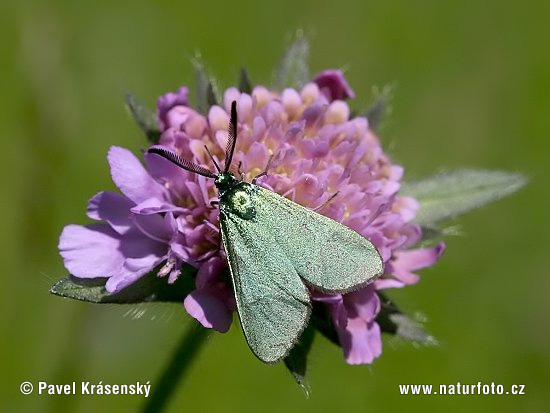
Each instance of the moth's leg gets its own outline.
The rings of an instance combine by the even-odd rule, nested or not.
[[[211,251],[201,258],[196,260],[197,263],[201,263],[206,261],[213,257],[213,256],[217,255],[220,249],[220,247],[219,245],[216,249]]]
[[[241,181],[244,181],[245,175],[245,173],[241,171],[242,163],[242,161],[239,161],[238,166],[238,174],[240,175],[241,179]]]
[[[218,254],[221,249],[221,237],[219,233],[218,232],[217,246],[213,250],[206,254],[205,255],[205,256],[201,258],[196,260],[196,262],[204,262],[211,258],[212,257]]]
[[[325,206],[337,196],[339,192],[335,192],[337,193],[332,194],[327,200],[320,205],[313,209],[312,210],[312,211],[316,211],[315,212],[319,210]]]
[[[219,249],[218,247],[218,249],[211,251],[208,253],[203,257],[199,259],[195,260],[195,262],[200,263],[206,262],[208,260],[218,253]]]
[[[258,179],[261,177],[266,176],[271,165],[271,163],[273,159],[273,154],[271,154],[266,165],[266,167],[263,172],[256,176],[252,179],[252,184],[256,184],[257,179]]]

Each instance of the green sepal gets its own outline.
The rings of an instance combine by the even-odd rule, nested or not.
[[[238,87],[241,93],[251,94],[253,88],[248,71],[244,68],[241,68],[239,72],[239,79],[238,83],[239,87]]]
[[[381,302],[381,309],[376,319],[383,333],[384,332],[399,337],[403,339],[421,344],[436,344],[437,340],[432,336],[426,332],[422,325],[400,311],[398,307],[384,294],[379,291],[376,293],[379,295]]]
[[[309,79],[309,43],[301,31],[297,31],[294,40],[286,51],[276,70],[273,85],[275,90],[282,90],[288,87],[299,89],[307,83]]]
[[[430,226],[421,226],[421,230],[422,234],[421,238],[415,245],[414,243],[414,248],[422,248],[434,246],[437,242],[443,238],[459,236],[463,235],[462,227],[459,225],[452,225],[437,227],[432,225]]]
[[[381,309],[376,320],[380,327],[382,332],[399,337],[408,341],[425,344],[431,344],[436,343],[435,338],[425,331],[420,323],[415,321],[405,314],[381,292],[377,291],[381,301]],[[311,323],[323,336],[335,344],[340,347],[341,345],[328,308],[324,303],[314,302]]]
[[[323,303],[314,301],[310,324],[314,327],[326,338],[330,341],[340,347],[340,342],[332,321],[328,307]]]
[[[132,116],[140,128],[145,134],[150,142],[153,144],[158,144],[161,134],[156,114],[148,108],[134,95],[130,93],[126,93],[125,96],[126,105]]]
[[[414,222],[422,226],[432,227],[440,221],[458,216],[472,210],[483,206],[513,193],[526,184],[527,180],[524,176],[518,173],[470,169],[464,169],[440,174],[420,181],[402,184],[400,194],[413,197],[421,204]]]
[[[309,396],[309,386],[306,379],[307,367],[307,357],[312,346],[315,335],[315,329],[310,323],[303,332],[295,345],[284,360],[284,363],[296,382],[304,391]]]
[[[70,275],[60,280],[53,285],[50,290],[52,294],[67,298],[94,303],[113,303],[124,304],[159,301],[166,302],[182,302],[186,295],[190,293],[194,288],[194,277],[196,269],[188,265],[184,265],[182,272],[176,281],[172,284],[167,284],[167,277],[157,277],[158,269],[152,271],[118,293],[111,294],[105,290],[105,286],[106,278],[83,279]]]
[[[375,95],[373,103],[363,112],[358,116],[367,117],[369,128],[374,131],[378,131],[386,117],[387,114],[391,113],[392,109],[391,103],[393,87],[388,85],[380,89],[374,87],[374,95]]]
[[[220,95],[215,80],[206,71],[200,56],[196,56],[192,62],[195,70],[196,88],[196,94],[197,98],[196,107],[198,112],[207,115],[210,107],[214,105],[218,105],[221,100]]]

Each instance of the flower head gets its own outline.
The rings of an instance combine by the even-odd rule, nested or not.
[[[157,111],[161,130],[160,145],[167,146],[185,159],[209,168],[211,164],[205,144],[219,164],[223,159],[228,137],[229,112],[232,100],[237,102],[239,136],[230,170],[237,175],[237,164],[248,182],[265,169],[269,159],[273,157],[267,176],[260,178],[257,183],[309,208],[319,208],[318,212],[344,224],[370,240],[377,248],[385,264],[385,275],[363,289],[347,294],[326,295],[312,290],[312,298],[328,306],[347,361],[352,364],[372,362],[381,352],[380,329],[375,319],[381,307],[376,289],[400,287],[419,281],[413,271],[433,264],[443,251],[443,244],[433,248],[410,250],[421,238],[421,229],[412,222],[419,204],[413,199],[400,196],[399,191],[403,168],[391,163],[364,117],[351,118],[345,98],[354,96],[341,71],[324,71],[299,90],[288,88],[277,92],[258,85],[249,95],[231,87],[223,93],[223,104],[211,106],[205,117],[188,106],[187,88],[159,97]],[[231,284],[227,276],[227,262],[220,242],[218,210],[210,205],[217,196],[213,180],[179,169],[163,158],[150,154],[146,156],[147,170],[126,151],[115,147],[109,155],[113,179],[124,195],[111,194],[92,197],[89,217],[107,222],[93,227],[68,226],[61,235],[60,249],[68,270],[78,277],[109,276],[107,290],[117,292],[156,266],[165,262],[159,275],[170,274],[169,281],[176,279],[182,261],[197,267],[196,289],[184,299],[185,310],[205,327],[225,332],[229,328],[235,306]],[[93,253],[100,253],[104,259],[101,266],[94,269],[89,257]],[[126,246],[126,237],[143,241],[139,248]]]

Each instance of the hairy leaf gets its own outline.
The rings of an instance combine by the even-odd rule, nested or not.
[[[413,342],[424,344],[434,344],[438,341],[425,331],[421,324],[415,321],[400,311],[398,307],[386,296],[382,293],[378,292],[381,302],[381,309],[375,321],[380,325],[382,331]]]
[[[378,87],[374,88],[374,93],[375,97],[374,102],[359,116],[365,116],[368,120],[369,128],[374,131],[378,131],[387,113],[391,113],[392,109],[391,105],[393,86],[388,85],[380,89]]]
[[[248,72],[245,68],[241,68],[239,74],[239,88],[240,92],[244,93],[251,94],[252,90],[252,83]]]
[[[495,201],[520,189],[527,181],[523,175],[509,172],[466,169],[440,174],[430,178],[402,185],[401,194],[413,197],[419,201],[420,207],[415,222],[424,226],[430,226],[440,221],[457,216]]]
[[[156,144],[160,138],[160,131],[156,115],[148,108],[143,104],[131,93],[125,93],[125,99],[127,107],[140,128],[144,132],[151,143]]]
[[[296,35],[293,42],[286,51],[275,73],[274,89],[281,90],[288,87],[301,88],[309,79],[309,70],[308,66],[309,58],[309,44],[300,30]]]
[[[114,303],[125,304],[157,301],[172,302],[182,302],[185,297],[194,287],[194,274],[196,271],[192,266],[184,266],[182,273],[176,282],[168,285],[166,277],[160,278],[155,274],[159,271],[154,270],[141,278],[136,282],[116,294],[111,294],[105,290],[104,286],[107,278],[84,279],[75,277],[70,275],[58,281],[51,287],[50,292],[53,294],[68,298],[95,303]]]
[[[201,60],[200,56],[198,56],[193,59],[193,65],[195,70],[197,101],[196,105],[198,112],[207,115],[209,108],[213,105],[217,105],[220,101],[219,93],[214,79],[208,75]]]
[[[310,324],[304,331],[296,344],[284,360],[285,365],[288,369],[297,383],[300,385],[307,395],[310,393],[306,379],[307,367],[307,358],[313,342],[315,334],[315,328]]]

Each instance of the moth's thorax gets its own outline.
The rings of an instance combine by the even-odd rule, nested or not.
[[[227,188],[222,192],[220,189],[220,207],[225,213],[234,214],[245,220],[250,220],[254,218],[256,214],[256,206],[254,200],[254,194],[256,190],[254,186],[245,182],[234,180],[237,182],[232,186]]]
[[[222,172],[218,174],[214,182],[218,190],[220,197],[229,189],[240,183],[234,176],[231,172]]]

